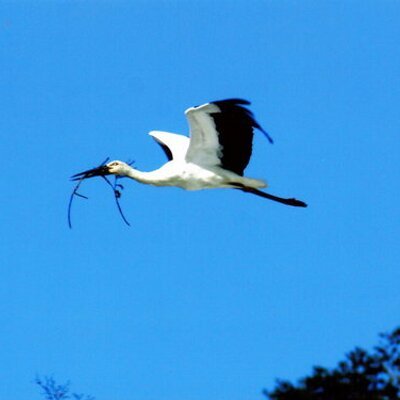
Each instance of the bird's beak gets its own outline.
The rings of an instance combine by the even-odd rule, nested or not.
[[[103,165],[98,167],[78,173],[72,176],[71,179],[73,181],[77,181],[83,179],[92,178],[92,177],[109,175],[110,174],[108,165]]]

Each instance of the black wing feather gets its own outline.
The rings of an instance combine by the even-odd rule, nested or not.
[[[169,162],[170,161],[174,158],[173,157],[172,153],[168,146],[158,140],[156,139],[158,138],[153,137],[157,144],[159,144],[162,149],[164,152]]]
[[[249,109],[243,106],[250,105],[249,101],[236,98],[212,102],[222,111],[219,113],[214,113],[210,114],[215,123],[222,154],[221,162],[221,166],[226,169],[234,172],[239,175],[243,175],[244,171],[250,160],[252,149],[253,134],[254,128],[259,129],[272,144],[272,139],[268,134],[258,123],[255,119],[253,114]]]

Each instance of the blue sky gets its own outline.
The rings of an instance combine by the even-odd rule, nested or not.
[[[102,399],[236,400],[262,398],[261,388],[272,387],[276,377],[294,379],[308,373],[314,364],[331,366],[356,345],[373,346],[379,333],[399,326],[399,191],[400,4],[394,1],[252,1],[180,1],[86,2],[3,2],[0,6],[0,127],[3,174],[1,202],[0,247],[0,398],[18,400],[41,398],[33,384],[34,374],[52,374],[60,381],[71,380],[74,388]],[[246,174],[269,181],[271,194],[297,197],[310,203],[308,209],[290,208],[239,192],[224,190],[188,192],[173,188],[151,188],[127,180],[121,201],[131,229],[120,220],[110,191],[100,179],[85,182],[80,191],[90,197],[89,201],[75,200],[72,231],[67,226],[67,204],[73,186],[68,177],[105,159],[135,159],[137,168],[150,171],[165,162],[164,155],[146,132],[154,129],[188,133],[183,111],[194,104],[238,96],[250,100],[258,120],[276,141],[272,147],[259,133],[255,136],[253,159]]]

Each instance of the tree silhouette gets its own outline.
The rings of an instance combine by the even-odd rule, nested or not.
[[[70,382],[63,384],[58,384],[53,377],[46,376],[45,378],[36,377],[35,382],[41,389],[45,400],[95,400],[94,397],[76,393],[72,393],[70,389]]]
[[[311,375],[301,379],[296,384],[283,380],[278,380],[273,391],[263,390],[263,394],[270,400],[400,400],[400,327],[388,334],[380,334],[380,344],[370,353],[358,347],[346,355],[345,360],[338,363],[337,367],[331,370],[321,367],[314,367]]]
[[[363,349],[358,347],[346,355],[344,361],[340,361],[336,367],[331,370],[318,366],[313,368],[312,374],[301,379],[296,384],[283,380],[278,380],[273,391],[263,390],[263,394],[270,400],[400,400],[400,327],[392,332],[380,335],[380,343],[370,353]],[[75,393],[70,391],[70,383],[59,384],[51,377],[37,378],[34,382],[40,387],[45,400],[94,400],[94,397]]]

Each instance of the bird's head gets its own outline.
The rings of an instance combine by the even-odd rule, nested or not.
[[[108,170],[108,174],[111,174],[119,176],[126,176],[132,168],[131,166],[124,162],[117,160],[107,163],[104,167]]]
[[[79,173],[72,176],[73,181],[90,178],[98,176],[105,176],[110,174],[120,176],[125,176],[129,174],[129,171],[133,168],[128,164],[118,160],[114,160],[104,165],[88,170]]]

